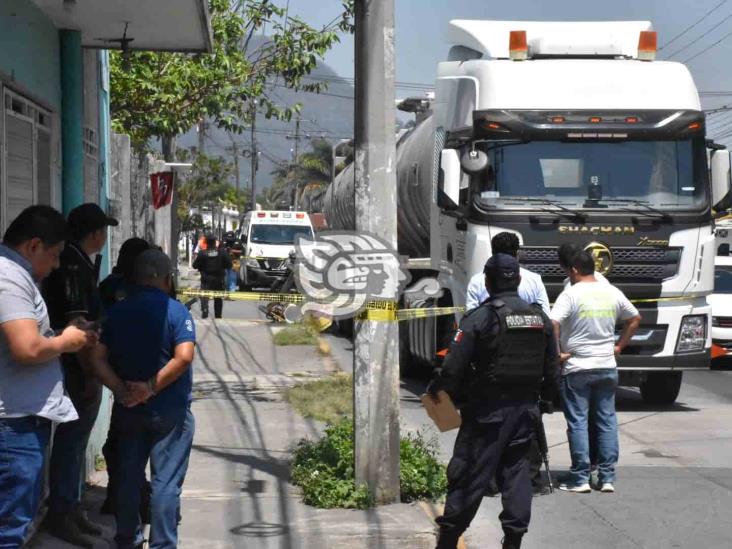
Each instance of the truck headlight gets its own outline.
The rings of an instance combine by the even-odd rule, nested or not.
[[[707,315],[689,315],[683,317],[682,320],[678,339],[676,347],[676,353],[685,353],[699,351],[703,351],[706,343]]]
[[[247,258],[245,262],[246,266],[256,268],[260,267],[259,266],[259,262],[255,259],[251,258]]]

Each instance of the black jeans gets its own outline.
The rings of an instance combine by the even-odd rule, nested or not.
[[[495,477],[502,496],[503,510],[499,517],[505,533],[521,535],[527,531],[531,514],[532,492],[528,456],[531,442],[534,437],[534,418],[538,411],[535,403],[519,401],[495,402],[495,410],[478,418],[466,418],[460,428],[454,448],[454,453],[447,470],[448,490],[444,514],[436,519],[440,529],[437,549],[452,549],[456,547],[458,539],[468,527],[477,512],[489,482]]]
[[[84,466],[86,450],[91,432],[99,412],[102,393],[101,385],[94,379],[84,375],[77,361],[64,360],[64,385],[79,415],[77,420],[60,424],[55,431],[49,470],[49,516],[72,513],[81,501],[81,492],[84,481],[82,470]]]

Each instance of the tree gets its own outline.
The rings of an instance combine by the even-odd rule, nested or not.
[[[353,0],[342,0],[344,11],[329,24],[320,29],[313,28],[297,17],[289,16],[286,9],[277,6],[269,0],[209,0],[213,37],[213,54],[194,54],[159,52],[113,52],[111,56],[111,107],[115,131],[129,134],[136,149],[143,151],[151,139],[161,138],[165,160],[171,160],[175,155],[175,136],[186,132],[201,120],[208,119],[218,126],[232,132],[241,133],[250,120],[255,99],[267,117],[275,116],[288,119],[299,109],[299,105],[279,107],[270,99],[268,84],[275,78],[288,87],[320,92],[322,83],[302,83],[302,78],[310,72],[328,49],[339,40],[338,31],[352,31]],[[252,36],[265,25],[272,38],[250,48]]]
[[[238,190],[229,182],[234,167],[222,158],[212,157],[199,153],[195,158],[191,173],[178,188],[178,204],[177,213],[181,233],[190,234],[206,229],[200,214],[201,210],[210,210],[212,215],[212,226],[207,228],[215,230],[217,225],[216,218],[221,218],[223,207],[228,206],[233,206],[241,212],[249,201],[249,195],[247,191]]]

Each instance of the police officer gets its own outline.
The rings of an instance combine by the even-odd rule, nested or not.
[[[532,494],[528,458],[538,407],[538,392],[543,401],[552,402],[557,392],[558,353],[551,323],[538,306],[528,304],[518,297],[517,290],[520,281],[519,266],[516,258],[503,254],[494,254],[484,267],[485,282],[491,297],[464,317],[452,341],[441,370],[428,390],[434,396],[440,390],[445,390],[461,410],[462,422],[455,444],[453,457],[447,467],[448,491],[444,513],[437,521],[440,527],[437,549],[455,548],[460,537],[475,516],[487,487],[494,475],[502,494],[503,511],[499,516],[505,534],[503,549],[518,549],[530,521]]]
[[[224,249],[217,246],[216,238],[209,234],[206,238],[206,249],[199,252],[193,264],[193,268],[199,271],[201,275],[201,290],[225,291],[226,271],[232,268],[232,262],[230,256]],[[223,301],[221,298],[214,298],[214,312],[217,319],[222,317]],[[202,297],[200,300],[201,306],[202,318],[207,318],[209,311],[209,298]]]
[[[88,359],[88,353],[62,354],[65,387],[79,415],[78,420],[62,424],[56,429],[49,469],[50,474],[47,522],[50,532],[57,537],[79,546],[91,547],[95,541],[86,535],[99,536],[102,532],[101,528],[88,520],[80,505],[84,457],[90,434],[97,417],[101,400],[101,385],[95,377]],[[68,241],[60,257],[60,266],[44,283],[44,293],[52,329],[61,330],[70,323],[92,327],[91,323],[100,319],[101,301],[98,289],[99,268],[101,256],[97,255],[106,245],[108,226],[117,226],[119,221],[108,216],[96,203],[85,203],[71,210],[67,219],[72,238]]]

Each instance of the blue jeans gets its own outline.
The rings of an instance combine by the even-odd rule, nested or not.
[[[35,516],[41,500],[43,483],[43,465],[51,431],[51,421],[35,416],[0,419],[0,548],[5,549],[21,547],[30,524]]]
[[[148,460],[151,466],[151,520],[149,549],[175,548],[177,544],[177,517],[182,487],[186,475],[195,427],[194,418],[189,408],[161,412],[130,409],[115,405],[116,409],[113,415],[118,436],[118,458],[117,473],[123,481],[119,483],[116,496],[117,530],[115,538],[119,549],[133,548],[143,540],[139,511],[141,485]]]
[[[597,461],[598,479],[600,483],[615,482],[615,468],[619,455],[617,420],[615,409],[615,394],[618,383],[618,374],[615,368],[580,371],[564,375],[560,385],[562,396],[572,463],[570,471],[572,484],[581,484],[589,482],[590,474],[590,458],[588,428],[588,421],[592,423],[597,435]]]

